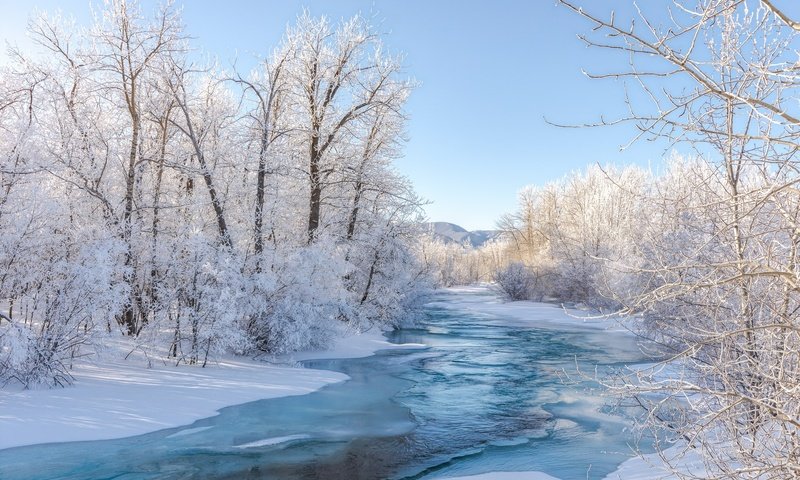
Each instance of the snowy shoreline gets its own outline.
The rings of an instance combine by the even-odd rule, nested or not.
[[[433,301],[428,305],[448,309],[469,311],[475,313],[501,317],[503,324],[510,326],[531,327],[556,327],[560,329],[577,329],[582,330],[589,329],[632,334],[629,330],[620,325],[618,319],[598,314],[593,310],[584,310],[576,308],[566,308],[556,304],[530,301],[519,301],[509,302],[501,299],[491,285],[482,284],[474,286],[451,287],[443,291],[456,295],[462,295],[459,299],[449,299],[445,302]]]

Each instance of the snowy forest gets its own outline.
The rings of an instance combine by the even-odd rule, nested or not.
[[[27,385],[69,383],[71,362],[103,346],[105,338],[122,334],[136,339],[134,348],[181,363],[205,365],[209,357],[226,351],[271,354],[323,346],[340,330],[358,331],[374,324],[390,326],[407,317],[429,285],[412,250],[421,203],[408,183],[392,166],[404,143],[404,104],[415,84],[362,17],[336,23],[304,13],[250,73],[197,62],[196,47],[183,33],[178,11],[171,3],[149,16],[133,2],[109,2],[89,26],[78,26],[50,13],[33,19],[28,30],[39,51],[32,54],[14,51],[13,62],[0,72],[0,264],[3,304],[0,320],[0,384],[13,379]]]
[[[591,2],[556,1],[585,25],[578,38],[587,48],[614,54],[619,62],[585,74],[597,82],[614,81],[625,91],[625,115],[612,120],[587,106],[588,128],[634,127],[631,142],[667,141],[663,162],[649,167],[593,163],[560,179],[520,190],[516,209],[497,219],[498,236],[477,247],[440,239],[425,231],[425,202],[395,166],[407,141],[407,101],[418,84],[364,16],[336,22],[303,12],[251,72],[199,59],[198,47],[184,32],[179,10],[170,3],[150,15],[133,2],[108,1],[89,26],[42,12],[28,26],[37,52],[13,50],[11,63],[0,67],[0,386],[55,387],[71,385],[73,364],[122,341],[128,351],[162,363],[203,367],[226,353],[264,359],[292,352],[324,348],[343,334],[405,327],[415,320],[436,288],[488,284],[508,302],[523,301],[615,320],[635,336],[652,361],[591,378],[626,406],[637,408],[637,434],[653,443],[662,460],[679,478],[780,479],[800,478],[800,107],[800,18],[771,0],[702,0],[637,6],[627,19]],[[680,465],[686,455],[698,455],[703,471],[688,472]]]

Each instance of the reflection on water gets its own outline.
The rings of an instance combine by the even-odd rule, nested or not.
[[[308,367],[338,370],[353,378],[308,395],[259,401],[224,409],[216,416],[184,427],[118,440],[41,445],[0,451],[0,479],[183,479],[196,478],[243,479],[347,479],[426,478],[500,470],[539,470],[561,478],[603,478],[629,455],[629,420],[606,405],[596,385],[574,374],[578,367],[592,372],[595,366],[616,367],[644,360],[632,338],[605,332],[505,327],[495,319],[432,308],[428,320],[418,328],[401,330],[389,336],[396,343],[426,343],[430,349],[383,351],[369,358],[305,362]]]

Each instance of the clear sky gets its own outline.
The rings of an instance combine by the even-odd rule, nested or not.
[[[405,53],[407,72],[421,83],[408,104],[410,140],[397,168],[411,179],[420,195],[432,202],[426,209],[431,221],[450,221],[471,230],[492,228],[500,215],[515,209],[516,193],[527,184],[542,184],[593,163],[658,164],[666,152],[667,144],[639,142],[620,154],[620,147],[636,134],[632,126],[597,129],[567,129],[551,126],[544,120],[577,125],[624,113],[624,89],[618,82],[589,80],[580,70],[605,71],[621,66],[624,59],[607,52],[585,48],[575,35],[589,30],[587,23],[551,0],[505,0],[483,1],[449,0],[204,0],[176,0],[183,8],[183,20],[196,48],[202,48],[226,66],[238,55],[240,65],[254,55],[265,55],[277,44],[285,29],[306,6],[313,14],[338,19],[360,13],[372,18],[390,52]],[[61,10],[83,23],[89,20],[88,0],[0,0],[0,37],[25,48],[25,24],[32,9]],[[608,0],[587,2],[594,11],[608,11],[621,3]],[[146,0],[142,3],[146,11],[158,2]]]

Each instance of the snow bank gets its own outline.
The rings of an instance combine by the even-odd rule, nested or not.
[[[392,349],[414,349],[427,348],[427,345],[410,343],[408,344],[395,344],[387,341],[382,332],[377,329],[374,329],[357,335],[341,336],[335,339],[329,350],[324,351],[298,352],[281,356],[280,359],[287,361],[298,361],[320,359],[361,358],[373,355],[377,350]]]
[[[671,480],[679,478],[667,469],[663,459],[656,453],[628,459],[614,472],[606,476],[603,480]],[[701,456],[694,450],[686,449],[684,445],[677,445],[663,451],[663,455],[683,474],[697,478],[709,477],[708,472]]]
[[[564,308],[555,304],[527,301],[507,301],[501,298],[490,285],[479,285],[475,286],[449,288],[444,290],[447,294],[447,301],[432,302],[431,305],[438,307],[491,315],[501,317],[504,324],[515,326],[533,326],[567,328],[594,329],[625,332],[629,331],[619,324],[618,319],[600,315],[592,310],[582,310],[575,308]]]
[[[120,438],[188,424],[196,420],[213,416],[223,407],[264,399],[309,393],[329,384],[346,380],[348,376],[337,372],[288,367],[241,359],[227,359],[203,368],[186,366],[177,367],[160,365],[148,369],[143,362],[104,358],[100,361],[77,364],[73,372],[75,383],[69,388],[46,390],[0,390],[0,449],[42,443]],[[280,359],[292,361],[312,359],[362,357],[381,349],[419,347],[419,345],[397,345],[387,342],[379,331],[339,339],[330,351],[305,352]],[[121,347],[112,357],[124,356]]]

